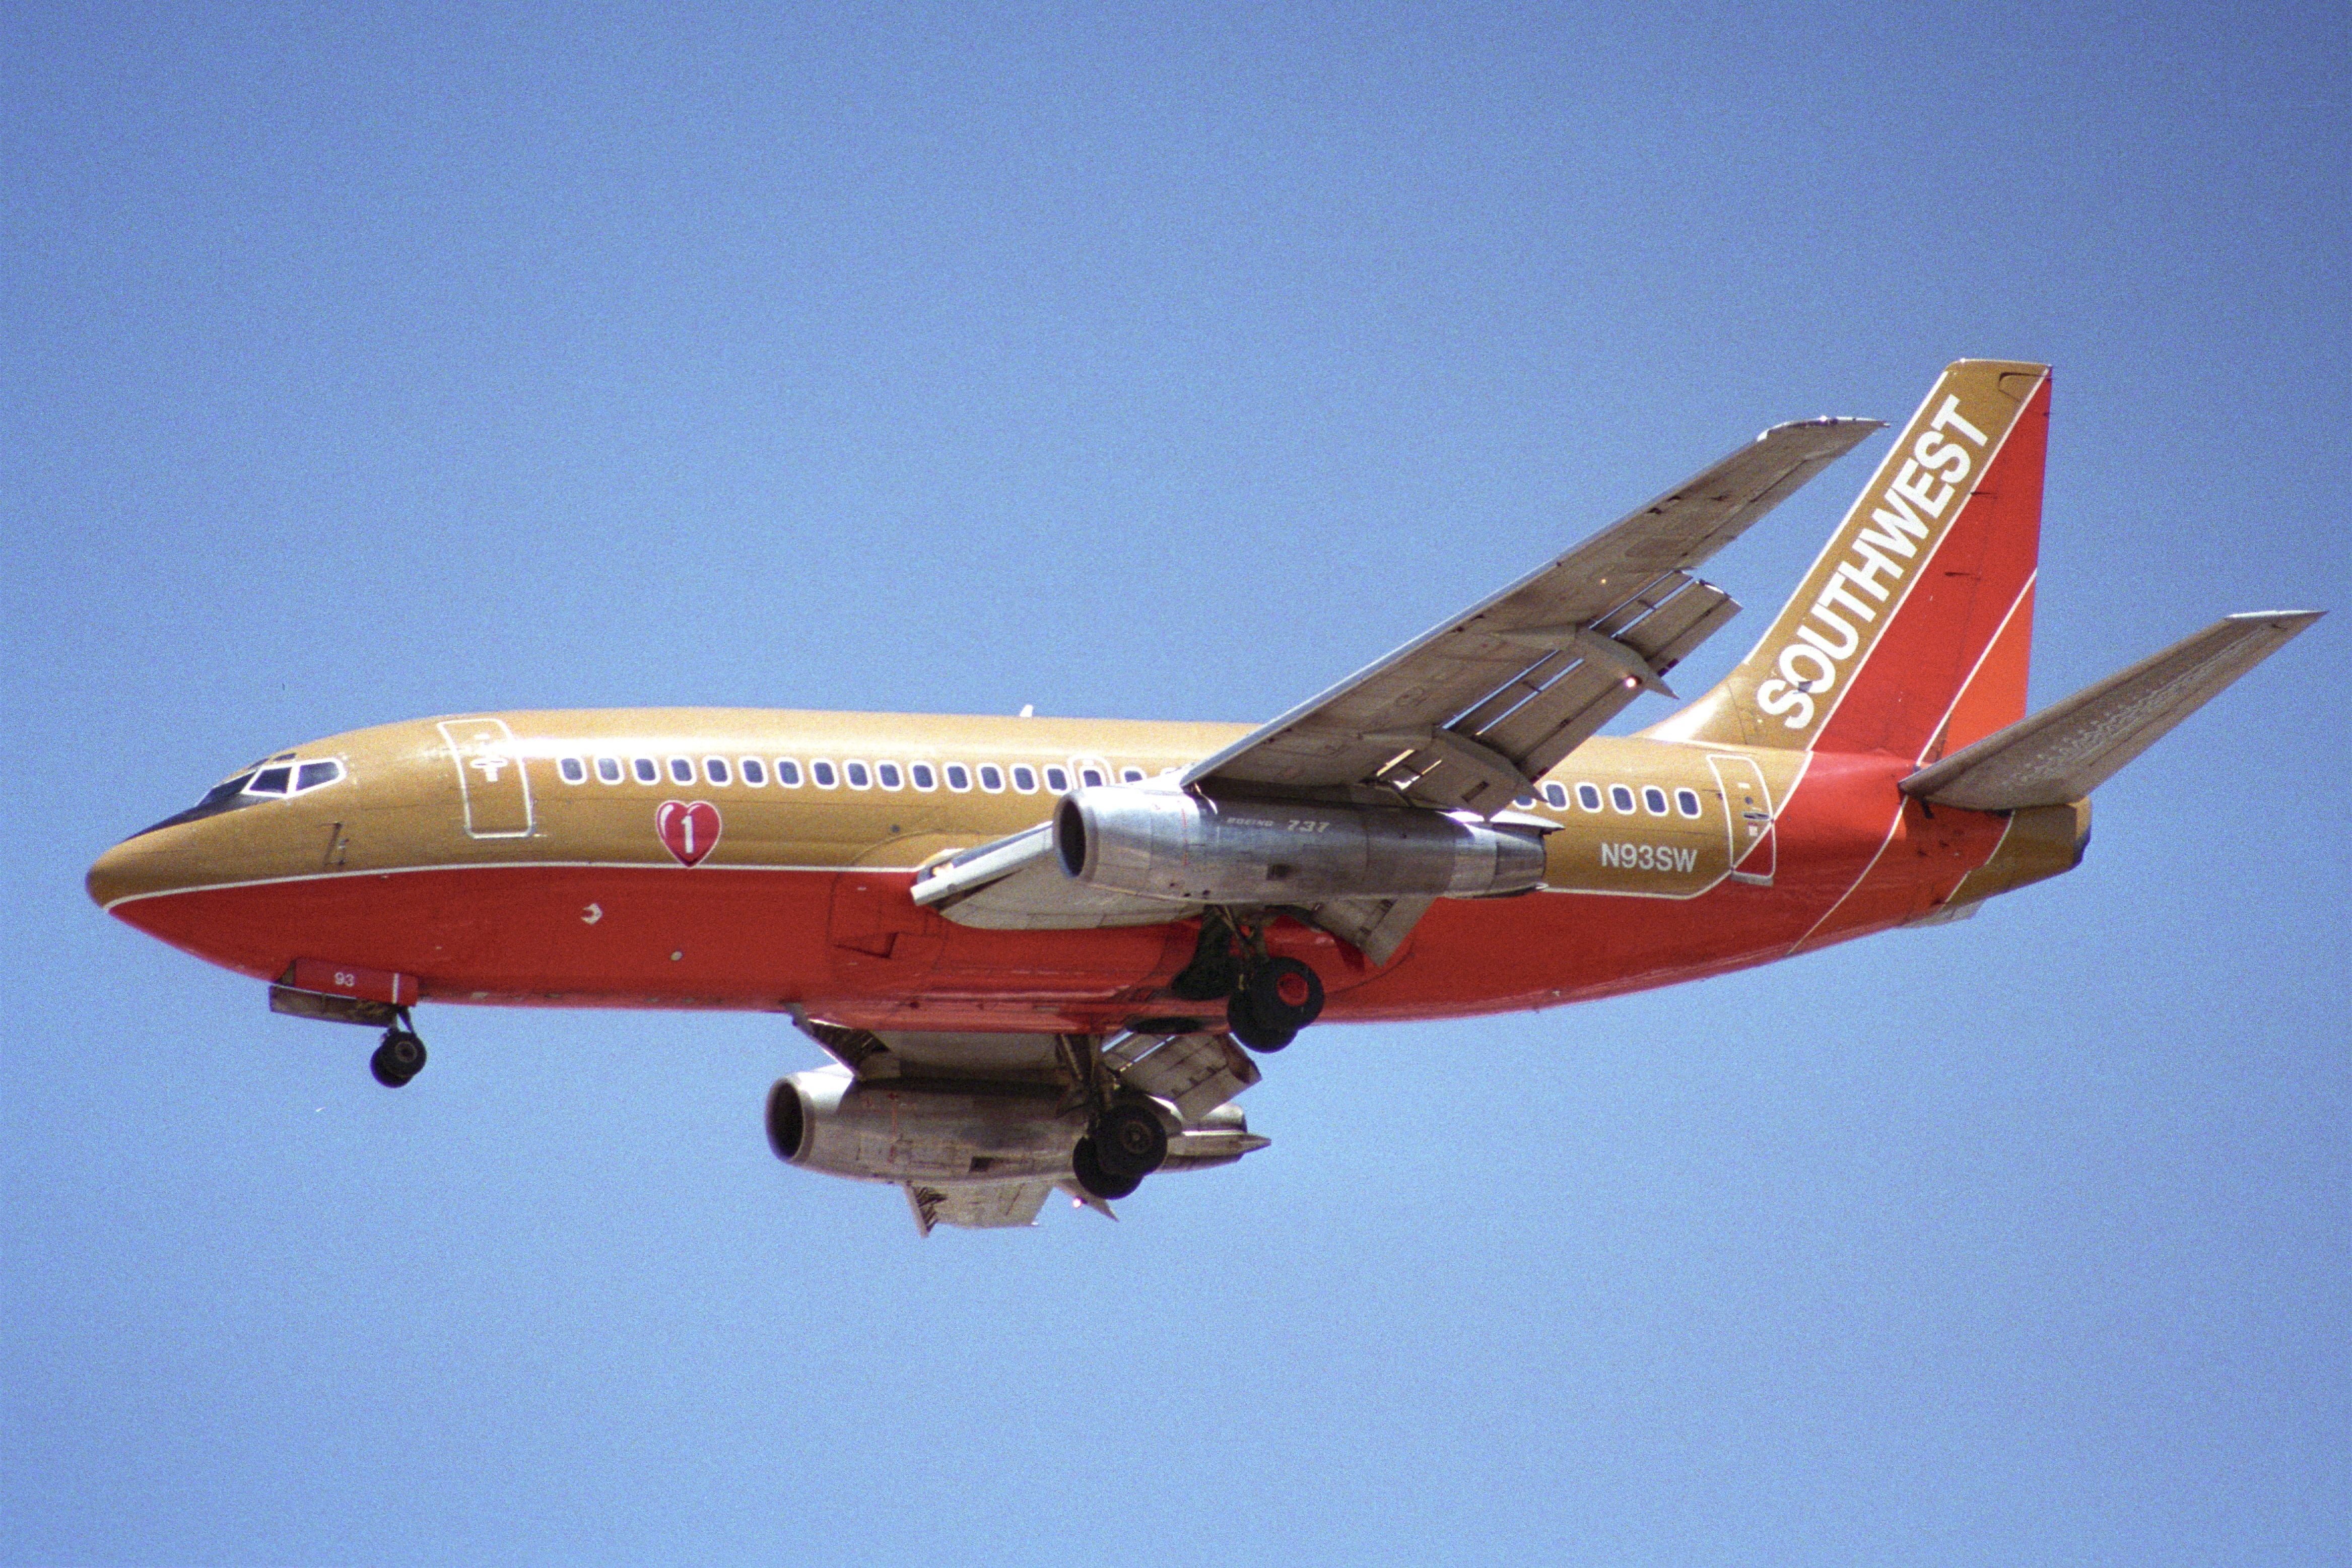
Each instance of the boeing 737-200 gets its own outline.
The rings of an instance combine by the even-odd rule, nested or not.
[[[2051,388],[2043,365],[1963,360],[1945,371],[1763,639],[1721,684],[1637,736],[1597,733],[1738,611],[1696,568],[1880,424],[1833,418],[1780,424],[1512,585],[1264,726],[719,709],[489,712],[359,729],[270,755],[105,854],[88,875],[91,896],[125,923],[268,985],[278,1012],[383,1029],[373,1075],[403,1086],[426,1059],[409,1011],[421,1001],[783,1011],[834,1060],[772,1086],[765,1123],[775,1153],[797,1166],[903,1186],[920,1227],[1027,1225],[1055,1186],[1104,1211],[1154,1172],[1225,1165],[1263,1145],[1234,1103],[1271,1053],[1315,1021],[1433,1019],[1545,1007],[1717,975],[1892,927],[1965,917],[1987,899],[2076,866],[2089,837],[2090,791],[2167,730],[2315,619],[2316,611],[2236,614],[2037,715],[2024,712]]]

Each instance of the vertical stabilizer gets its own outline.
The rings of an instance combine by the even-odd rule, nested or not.
[[[2049,404],[2049,368],[2013,361],[1958,361],[1945,370],[1799,588],[1753,651],[1719,685],[1649,732],[1661,737],[1790,748],[1880,752],[1929,762],[2024,716]]]

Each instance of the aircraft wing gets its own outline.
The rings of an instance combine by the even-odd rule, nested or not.
[[[2188,716],[2307,627],[2321,612],[2237,613],[2116,674],[1904,779],[1901,789],[1935,803],[1984,810],[2005,810],[2065,803],[2084,798]]]
[[[1055,1033],[864,1030],[820,1019],[794,1010],[794,1024],[861,1081],[902,1078],[927,1080],[954,1079],[1066,1086],[1078,1079],[1082,1065],[1066,1040]],[[1171,1102],[1190,1126],[1260,1081],[1260,1072],[1249,1054],[1223,1031],[1182,1030],[1174,1033],[1127,1032],[1102,1049],[1101,1065],[1121,1086]]]
[[[1645,689],[1664,692],[1662,675],[1738,612],[1730,597],[1690,572],[1876,428],[1877,420],[1825,419],[1780,424],[1570,551],[1192,768],[1181,782],[1302,795],[1381,785],[1421,805],[1494,815]]]
[[[814,1018],[796,1009],[791,1013],[796,1026],[860,1080],[894,1078],[968,1079],[1060,1083],[1069,1066],[1058,1036],[1052,1033],[869,1030]]]

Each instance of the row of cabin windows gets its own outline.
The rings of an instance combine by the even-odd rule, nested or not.
[[[1113,773],[1108,763],[1082,759],[1043,766],[946,763],[812,759],[804,767],[797,758],[708,756],[699,759],[676,755],[666,758],[667,779],[679,785],[766,787],[772,778],[779,788],[798,789],[805,783],[823,789],[937,790],[942,783],[952,792],[968,792],[976,785],[984,792],[1035,793],[1041,786],[1056,795],[1069,790],[1073,779],[1088,787],[1108,784]],[[642,784],[659,784],[665,777],[665,764],[650,758],[622,758],[602,755],[590,760],[570,756],[558,758],[559,775],[567,785],[584,784],[592,768],[598,782],[615,786],[630,776]],[[1143,768],[1127,765],[1117,771],[1121,783],[1141,783],[1147,778]]]
[[[1108,764],[1085,760],[1043,766],[982,764],[974,768],[961,762],[901,764],[892,761],[812,759],[804,771],[798,758],[709,756],[701,758],[699,773],[691,757],[667,757],[667,775],[674,784],[764,787],[772,775],[777,786],[794,789],[806,782],[824,790],[835,788],[936,790],[942,780],[951,792],[968,792],[975,785],[987,793],[1035,793],[1042,787],[1056,795],[1068,791],[1074,777],[1085,787],[1103,786],[1111,777]],[[592,760],[599,782],[616,786],[632,774],[640,784],[658,784],[664,777],[663,765],[649,758],[622,758],[605,756]],[[1574,803],[1585,812],[1601,812],[1605,800],[1601,785],[1580,781],[1574,788]],[[1668,791],[1655,785],[1641,789],[1639,804],[1650,816],[1670,816]],[[1608,787],[1607,805],[1619,814],[1634,814],[1637,794],[1632,786],[1618,784]],[[591,764],[575,756],[557,761],[562,781],[574,786],[587,781]],[[1696,790],[1681,788],[1673,791],[1673,808],[1694,821],[1703,814]],[[1565,810],[1572,799],[1568,786],[1549,781],[1541,787],[1543,803]],[[1121,783],[1140,783],[1146,779],[1143,768],[1128,765],[1117,772]],[[1534,797],[1520,797],[1514,804],[1530,810],[1538,804]]]
[[[1649,815],[1661,818],[1670,816],[1668,790],[1655,785],[1643,787],[1639,793],[1640,805]],[[1605,802],[1601,786],[1590,782],[1578,782],[1574,788],[1574,804],[1586,812],[1601,812]],[[1632,786],[1621,784],[1609,786],[1606,798],[1608,806],[1619,814],[1633,814],[1636,810],[1636,791]],[[1695,789],[1681,787],[1673,791],[1673,807],[1685,818],[1696,820],[1703,814],[1701,798]],[[1568,787],[1557,782],[1547,782],[1541,787],[1543,802],[1559,810],[1568,810],[1571,797]],[[1538,804],[1534,797],[1522,797],[1513,803],[1526,810]]]

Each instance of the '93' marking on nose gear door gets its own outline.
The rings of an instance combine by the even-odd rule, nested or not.
[[[449,745],[460,783],[466,830],[474,839],[528,837],[533,827],[532,803],[526,769],[506,723],[496,716],[440,721],[436,727]]]

